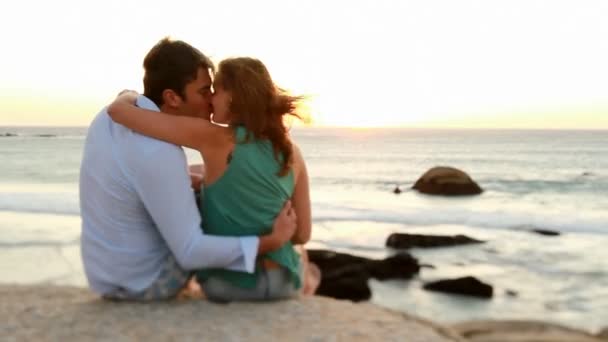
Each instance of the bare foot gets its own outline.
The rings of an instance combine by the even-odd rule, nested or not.
[[[199,283],[197,281],[195,277],[191,277],[190,279],[178,294],[177,293],[176,299],[179,300],[204,299],[206,298]]]
[[[309,261],[306,270],[306,274],[304,278],[304,283],[302,291],[302,295],[314,295],[316,291],[320,284],[321,278],[321,271],[317,265]]]

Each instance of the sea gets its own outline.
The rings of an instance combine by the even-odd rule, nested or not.
[[[292,137],[304,154],[310,178],[313,216],[313,233],[308,248],[321,248],[376,258],[384,258],[396,252],[384,246],[390,233],[461,234],[487,241],[483,244],[457,247],[409,250],[425,266],[413,280],[370,281],[373,303],[444,323],[481,319],[511,319],[542,320],[593,331],[608,325],[608,130],[518,130],[410,129],[292,128]],[[50,284],[86,286],[79,250],[80,222],[78,196],[78,178],[86,127],[0,127],[0,284]],[[410,188],[424,172],[435,166],[452,166],[467,172],[485,191],[480,196],[440,197],[420,194]],[[494,287],[494,297],[488,300],[425,291],[422,287],[427,281],[472,275]],[[532,233],[531,229],[546,229],[560,232],[561,236],[544,236]],[[198,163],[202,159],[195,151],[185,150],[190,163]],[[403,191],[399,195],[392,192],[397,186]]]

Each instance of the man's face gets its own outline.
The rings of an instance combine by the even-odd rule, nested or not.
[[[184,91],[185,98],[183,98],[177,111],[179,115],[209,119],[212,109],[212,89],[211,91],[212,82],[210,74],[208,69],[199,68],[197,75],[197,78],[186,85]]]

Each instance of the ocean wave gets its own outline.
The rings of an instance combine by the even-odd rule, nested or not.
[[[0,248],[34,248],[39,247],[60,248],[70,246],[76,246],[80,244],[80,239],[76,239],[71,241],[51,241],[47,240],[33,241],[19,241],[15,242],[15,241],[8,242],[0,241]]]
[[[477,181],[484,189],[508,193],[525,194],[539,192],[594,192],[603,190],[608,190],[608,178],[598,174],[590,172],[582,172],[582,174],[565,176],[560,179],[481,179]]]
[[[13,132],[4,132],[0,134],[0,138],[47,138],[70,139],[85,139],[85,134],[78,133],[74,134],[66,133],[35,133]]]
[[[564,233],[570,232],[585,233],[608,234],[608,217],[581,217],[580,212],[563,212],[559,215],[548,212],[514,211],[479,211],[462,208],[446,208],[430,207],[401,209],[397,212],[393,211],[342,207],[323,204],[325,205],[315,205],[313,209],[313,222],[318,223],[342,221],[367,222],[409,225],[416,226],[427,226],[451,224],[456,225],[463,225],[493,229],[521,230],[540,229],[552,230]]]
[[[43,213],[65,215],[80,215],[78,195],[71,192],[43,192],[39,193],[23,192],[4,192],[0,194],[0,211],[6,211],[30,213]]]
[[[602,211],[576,206],[560,207],[560,213],[556,214],[556,207],[544,207],[530,203],[523,203],[526,207],[500,207],[500,202],[480,210],[468,203],[460,205],[453,201],[445,202],[429,202],[425,204],[404,204],[404,202],[394,202],[390,205],[399,205],[399,208],[393,207],[371,206],[342,204],[338,200],[330,202],[313,201],[313,219],[315,223],[339,221],[373,222],[425,226],[448,224],[464,225],[494,229],[524,230],[537,229],[545,229],[563,232],[579,232],[608,234],[608,214]],[[76,216],[80,215],[78,194],[75,189],[62,191],[53,189],[39,192],[20,192],[16,191],[0,192],[0,211],[65,215]]]

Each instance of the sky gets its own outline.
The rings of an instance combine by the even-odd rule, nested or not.
[[[187,41],[218,62],[223,58],[235,56],[255,56],[266,64],[276,83],[294,93],[308,96],[306,106],[314,125],[364,127],[388,126],[482,128],[608,128],[608,2],[588,0],[461,0],[279,1],[166,1],[38,1],[22,0],[0,4],[0,26],[2,50],[0,54],[0,125],[87,125],[98,111],[122,89],[142,90],[142,60],[149,49],[160,39],[166,36]]]

